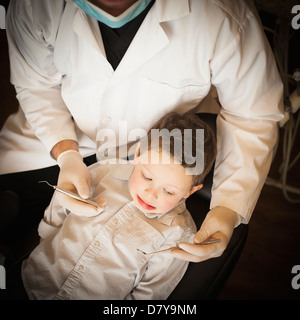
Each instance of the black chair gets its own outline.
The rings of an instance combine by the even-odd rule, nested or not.
[[[247,239],[248,225],[242,224],[234,230],[231,240],[222,256],[198,263],[190,263],[186,273],[181,281],[169,297],[168,300],[193,300],[216,299],[230,275],[241,253]],[[211,191],[214,167],[205,178],[203,188],[195,193],[187,199],[186,204],[199,230],[200,227],[208,211],[211,197]],[[202,120],[211,125],[216,133],[216,114],[200,113],[198,115]]]

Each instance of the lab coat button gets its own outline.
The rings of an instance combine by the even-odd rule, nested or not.
[[[78,268],[79,271],[83,271],[84,270],[84,266],[83,265],[79,265]]]
[[[94,243],[95,248],[96,247],[99,247],[100,245],[100,243],[97,239]]]
[[[103,116],[102,123],[104,125],[105,125],[109,124],[112,120],[113,119],[109,116],[105,116],[104,118]]]
[[[114,226],[117,226],[118,224],[118,220],[116,219],[115,218],[112,222]]]

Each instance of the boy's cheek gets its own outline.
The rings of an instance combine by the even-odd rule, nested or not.
[[[165,213],[173,209],[177,206],[181,199],[180,197],[175,197],[170,200],[171,199],[166,198],[162,201],[160,201],[160,209]]]
[[[170,200],[165,198],[161,201],[160,202],[160,206],[159,204],[160,210],[164,213],[165,213],[173,209],[178,203],[178,201],[174,199]]]
[[[136,192],[139,185],[138,180],[135,175],[133,175],[130,177],[129,184],[129,189],[131,193],[134,192]]]

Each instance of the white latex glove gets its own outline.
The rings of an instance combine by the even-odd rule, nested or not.
[[[175,249],[171,251],[172,256],[179,259],[194,262],[200,262],[212,258],[221,256],[230,241],[234,229],[240,222],[240,216],[230,209],[223,207],[217,207],[209,211],[200,229],[194,237],[194,244],[186,243],[180,243],[179,246],[182,249]],[[221,241],[217,243],[206,245],[200,245],[201,242],[211,239],[220,239]]]
[[[84,164],[83,159],[79,152],[73,150],[69,150],[60,154],[57,160],[60,170],[57,186],[66,189],[72,192],[77,193],[80,197],[84,199],[88,199],[90,195],[90,177],[88,169],[86,165]],[[78,215],[90,217],[97,215],[100,213],[96,207],[82,202],[72,198],[59,192],[58,191],[56,195],[60,204],[71,212]]]

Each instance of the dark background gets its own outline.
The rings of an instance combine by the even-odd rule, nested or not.
[[[286,199],[281,189],[265,184],[249,225],[249,231],[247,243],[238,262],[225,286],[219,296],[219,300],[230,299],[300,299],[300,289],[296,290],[292,288],[291,282],[293,277],[292,270],[293,266],[300,265],[300,203],[291,203]],[[296,68],[300,68],[300,29],[296,30],[292,29],[291,24],[293,16],[291,12],[292,7],[300,2],[284,0],[262,1],[254,1],[265,29],[265,33],[279,62],[283,67],[284,79],[288,79],[286,93],[291,92],[297,87],[291,76]],[[15,91],[9,81],[9,65],[6,35],[5,30],[0,30],[0,88],[1,92],[0,113],[0,129],[9,114],[16,111],[18,106],[15,96]],[[285,127],[280,129],[280,139],[276,155],[271,168],[269,176],[278,181],[281,177],[280,169],[284,159],[283,154]],[[286,184],[300,189],[300,159],[288,172]],[[292,160],[300,151],[300,131],[295,129],[296,136],[291,155]],[[299,116],[299,111],[293,114],[294,124]],[[288,194],[292,198],[300,199],[300,195]],[[0,1],[0,5],[7,5],[9,1]]]

